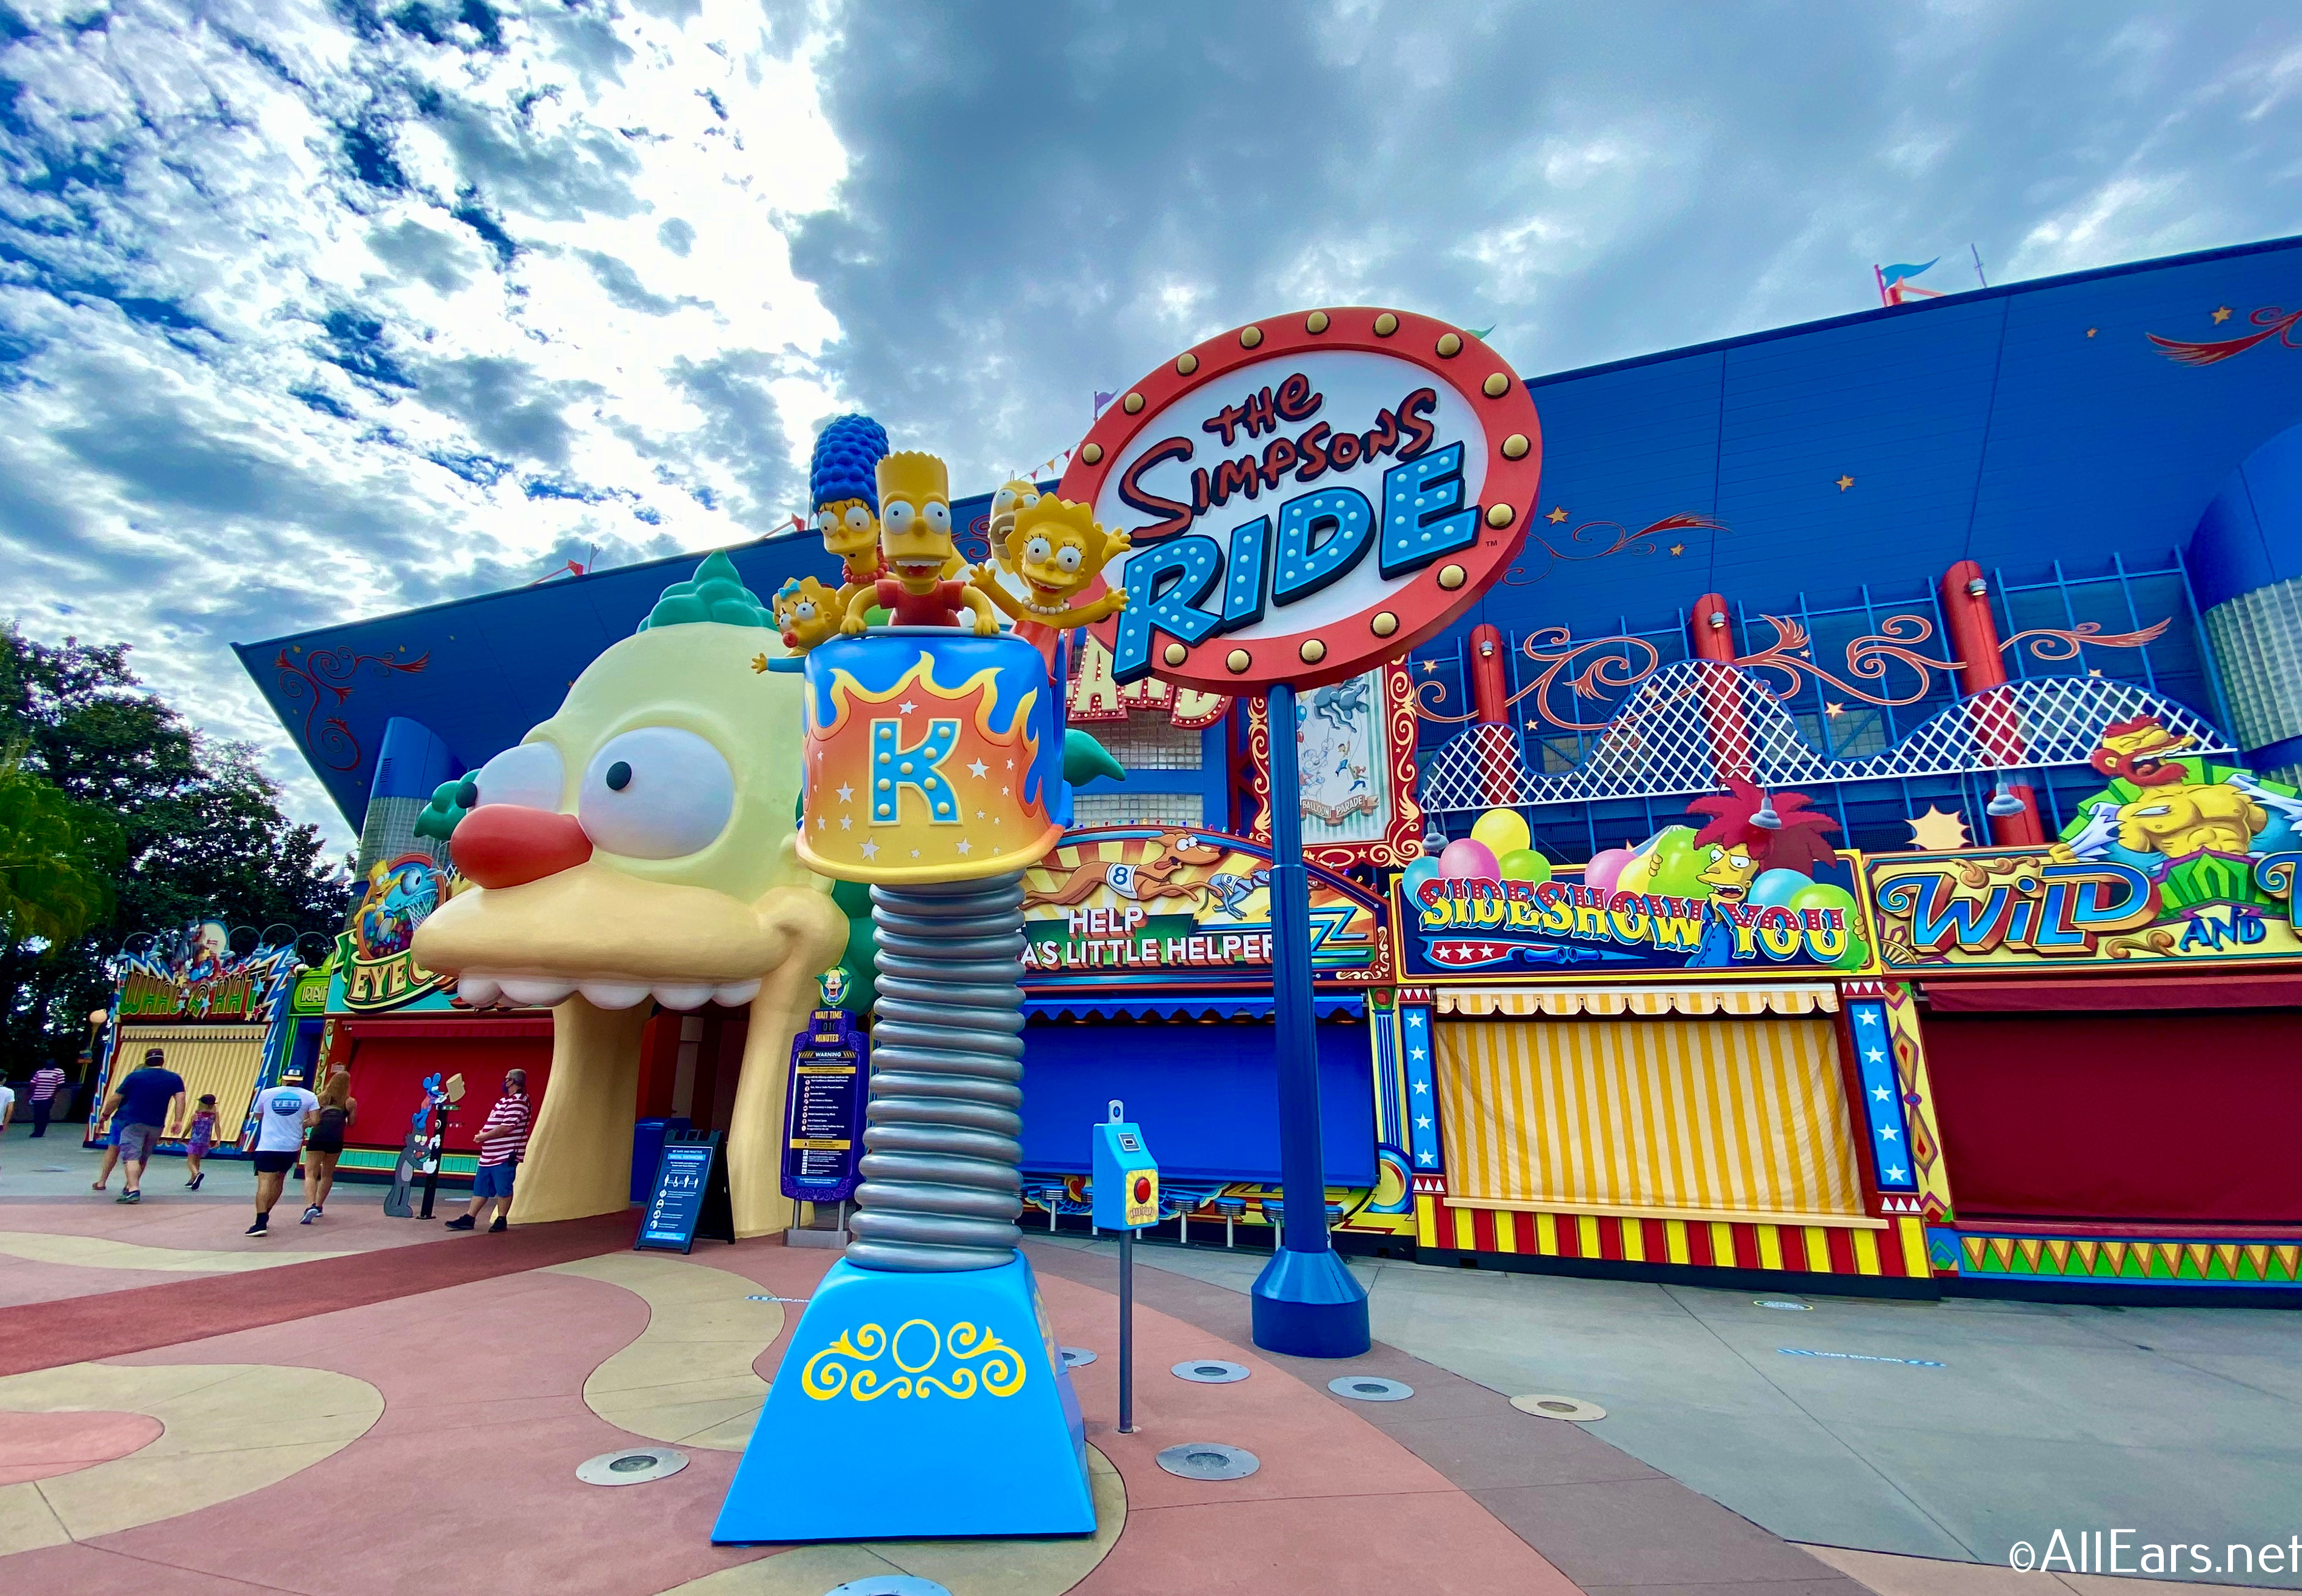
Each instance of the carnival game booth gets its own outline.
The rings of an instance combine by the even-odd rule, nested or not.
[[[1929,1078],[1946,1179],[1942,1214],[1930,1217],[1937,1256],[1958,1271],[1960,1289],[2026,1296],[2197,1295],[2202,1290],[2290,1303],[2302,1285],[2302,1183],[2296,1180],[2291,1130],[2302,1111],[2302,945],[2295,931],[2294,871],[2302,860],[2302,802],[2290,786],[2186,751],[2180,739],[2151,722],[2113,728],[2096,761],[2108,781],[2046,850],[2000,848],[1874,857],[1865,866],[1884,973],[1917,995],[1908,1043]]]
[[[1148,826],[1075,830],[1025,878],[1026,1083],[1022,1163],[1029,1227],[1088,1229],[1090,1131],[1117,1098],[1159,1153],[1161,1214],[1150,1234],[1201,1245],[1268,1247],[1282,1214],[1271,980],[1270,853],[1262,844],[1221,832]],[[1408,1222],[1401,1091],[1389,1021],[1390,949],[1377,898],[1336,874],[1314,869],[1310,906],[1325,1177],[1339,1240],[1370,1249],[1405,1248]]]
[[[163,1048],[167,1065],[185,1081],[187,1121],[200,1096],[213,1094],[218,1102],[214,1152],[232,1156],[253,1127],[252,1100],[261,1088],[307,1071],[319,1048],[320,996],[324,978],[306,971],[291,942],[235,952],[222,921],[202,921],[122,959],[117,970],[107,1037],[87,1109],[91,1140],[103,1101],[116,1081],[140,1065],[148,1048]],[[181,1152],[184,1139],[176,1136],[159,1144],[164,1151]]]
[[[1706,826],[1674,826],[1644,844],[1554,872],[1525,847],[1525,822],[1501,811],[1481,820],[1503,852],[1465,838],[1400,876],[1392,909],[1401,984],[1397,1043],[1413,1113],[1407,1132],[1419,1257],[1517,1269],[1723,1282],[1745,1276],[1794,1277],[1810,1289],[1932,1296],[1920,1168],[1908,1150],[1921,1139],[1882,1037],[1891,1026],[1876,986],[1845,979],[1869,967],[1870,936],[1856,900],[1861,860],[1819,841],[1820,817],[1801,815],[1798,795],[1747,793],[1710,799]]]

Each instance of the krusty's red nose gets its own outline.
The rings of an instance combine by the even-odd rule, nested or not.
[[[509,803],[485,804],[468,812],[453,830],[450,853],[458,871],[484,888],[504,888],[528,883],[585,862],[592,852],[592,843],[575,817]]]

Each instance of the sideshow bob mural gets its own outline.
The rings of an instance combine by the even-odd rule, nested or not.
[[[1726,793],[1692,800],[1690,823],[1668,826],[1634,846],[1601,851],[1584,865],[1558,870],[1533,847],[1526,820],[1511,810],[1493,809],[1437,857],[1415,861],[1400,877],[1399,913],[1407,975],[1472,974],[1506,979],[1563,973],[1637,976],[1680,970],[1760,975],[1861,970],[1870,962],[1870,944],[1855,895],[1857,858],[1837,853],[1826,839],[1839,828],[1836,819],[1811,810],[1803,794],[1767,791],[1730,777]]]

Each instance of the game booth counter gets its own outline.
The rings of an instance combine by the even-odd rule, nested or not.
[[[2145,1300],[2302,1301],[2302,1209],[2281,1138],[2302,1097],[2289,1063],[2302,990],[2292,892],[2302,802],[2287,785],[2193,755],[2154,722],[2113,727],[2097,759],[2110,779],[2050,844],[1869,855],[1793,843],[1811,816],[1800,794],[1762,794],[1739,782],[1647,843],[1563,869],[1459,842],[1398,878],[1392,917],[1401,981],[1397,1046],[1416,1113],[1408,1130],[1419,1256],[1510,1268],[1798,1285],[1807,1290]],[[1476,828],[1517,842],[1525,822],[1498,809]]]
[[[103,1101],[120,1079],[141,1065],[147,1050],[156,1046],[185,1083],[187,1121],[203,1094],[216,1097],[215,1155],[234,1156],[255,1129],[254,1098],[261,1088],[307,1073],[321,1049],[327,971],[307,969],[293,940],[273,942],[248,932],[239,939],[252,945],[235,952],[232,935],[222,920],[201,920],[172,935],[138,939],[146,945],[114,962],[114,985],[87,1103],[88,1137],[93,1146]],[[159,1143],[162,1151],[181,1154],[185,1139],[175,1136]]]

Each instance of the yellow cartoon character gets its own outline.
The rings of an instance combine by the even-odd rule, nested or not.
[[[857,634],[866,630],[868,611],[876,605],[887,609],[894,626],[955,626],[962,606],[972,613],[975,634],[990,636],[999,630],[991,603],[964,582],[945,578],[945,566],[956,557],[946,467],[942,460],[928,454],[906,451],[889,454],[877,466],[882,555],[888,574],[853,592],[847,601],[842,631]]]
[[[1074,605],[1071,601],[1089,586],[1110,559],[1128,551],[1130,545],[1125,532],[1107,533],[1095,522],[1089,505],[1060,500],[1050,495],[1018,509],[999,550],[1001,564],[1020,580],[1028,596],[1018,601],[999,583],[996,569],[988,563],[976,568],[975,585],[1015,621],[1058,628],[1080,627],[1105,618],[1125,607],[1126,590],[1115,587],[1091,602]]]
[[[786,646],[792,653],[802,654],[837,634],[841,611],[837,594],[812,576],[789,580],[776,592],[772,604],[773,614]]]
[[[991,498],[987,534],[990,546],[995,552],[1000,550],[1012,526],[1017,513],[1039,502],[1040,495],[1036,486],[1028,480],[1019,478],[1007,481]]]
[[[842,603],[880,577],[878,503],[875,483],[876,465],[889,453],[886,431],[869,416],[852,415],[834,418],[819,436],[811,460],[810,498],[825,549],[843,562]]]

